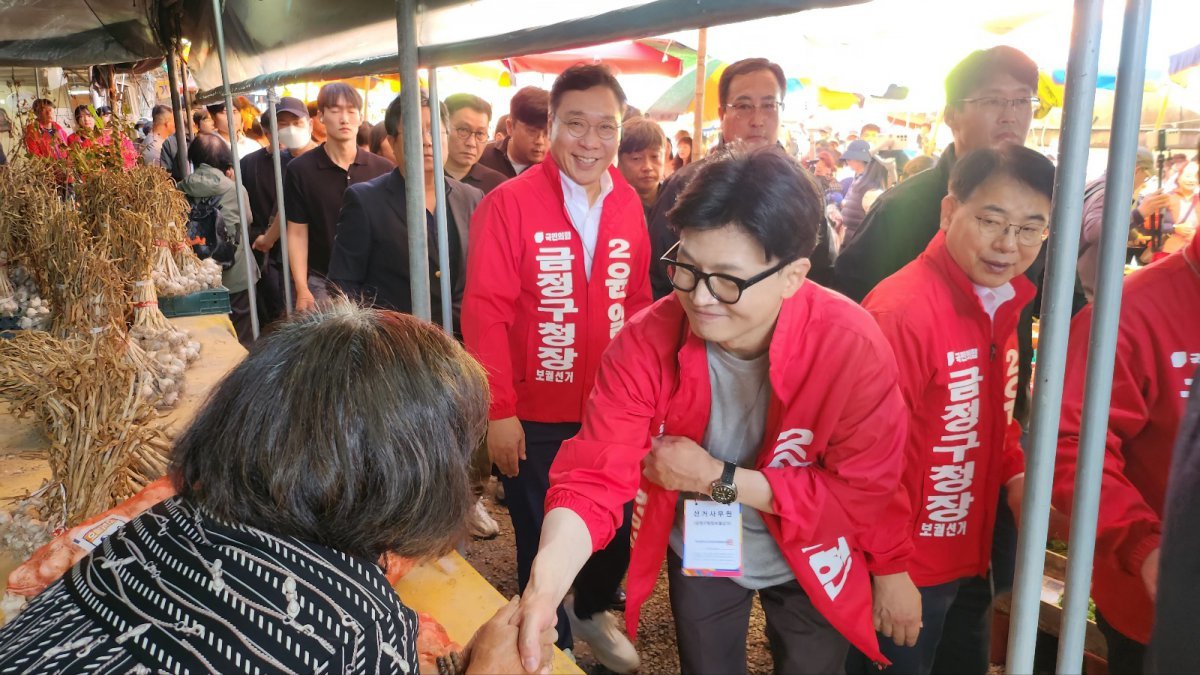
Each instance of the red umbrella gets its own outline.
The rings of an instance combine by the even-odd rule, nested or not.
[[[512,73],[531,72],[558,74],[567,68],[580,62],[587,63],[603,62],[619,74],[654,74],[677,77],[682,73],[683,67],[682,61],[659,50],[636,41],[624,41],[588,47],[509,58],[503,61]]]

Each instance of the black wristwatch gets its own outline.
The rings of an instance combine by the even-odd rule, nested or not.
[[[733,504],[737,499],[738,493],[737,488],[734,482],[734,475],[737,467],[734,463],[726,461],[724,464],[724,469],[720,478],[712,482],[710,486],[710,493],[713,500],[721,504]]]

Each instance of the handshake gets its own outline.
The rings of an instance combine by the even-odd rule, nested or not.
[[[529,627],[522,630],[522,621],[528,619],[527,609],[523,613],[519,595],[514,597],[477,631],[460,657],[456,654],[437,658],[437,675],[456,675],[460,673],[481,674],[517,674],[526,672],[518,646],[523,632],[531,646],[536,642],[541,657],[536,672],[549,673],[553,655],[553,647],[558,634],[553,625],[554,615],[553,611],[549,614],[550,625],[531,635]]]

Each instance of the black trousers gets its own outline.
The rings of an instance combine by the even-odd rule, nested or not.
[[[936,673],[971,675],[985,675],[988,671],[991,624],[991,585],[988,579],[981,577],[969,577],[938,585],[919,588],[922,601],[922,626],[917,642],[913,647],[897,646],[891,638],[878,634],[881,651],[893,663],[883,673],[930,675]],[[847,672],[857,675],[880,673],[858,649],[851,648],[847,663]]]
[[[1146,646],[1120,632],[1105,620],[1101,613],[1096,611],[1096,622],[1099,629],[1105,638],[1107,649],[1108,672],[1112,675],[1140,675],[1146,671],[1145,664]]]
[[[229,318],[234,327],[239,343],[249,351],[254,342],[252,322],[250,314],[250,307],[248,291],[231,292],[229,296],[231,310],[229,314]]]
[[[580,425],[576,423],[542,423],[521,421],[525,435],[526,459],[519,462],[518,475],[514,478],[500,476],[516,540],[518,585],[522,594],[528,582],[532,563],[538,548],[544,516],[544,504],[549,485],[549,471],[561,444],[579,431]],[[609,609],[628,567],[630,526],[632,502],[626,505],[622,524],[608,546],[594,554],[577,575],[574,585],[574,606],[577,617],[587,619],[596,613]],[[557,627],[559,640],[555,644],[561,649],[571,648],[572,642],[570,624],[564,609],[559,606]]]
[[[773,658],[775,673],[797,674],[810,673],[825,675],[844,672],[849,643],[814,607],[799,583],[795,580],[756,591],[742,587],[727,577],[690,577],[682,574],[680,556],[668,551],[669,593],[676,630],[681,673],[747,673],[746,642],[753,596],[757,593],[765,614],[768,646]]]

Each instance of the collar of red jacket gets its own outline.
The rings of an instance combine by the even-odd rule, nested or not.
[[[548,151],[543,161],[526,171],[532,171],[540,168],[545,178],[549,183],[560,203],[564,202],[565,198],[561,182],[561,170],[551,155]],[[617,181],[624,181],[623,177],[615,166],[611,165],[606,169],[613,180],[614,190],[609,193],[609,198],[616,194],[620,191],[614,188],[621,183]]]
[[[984,313],[983,307],[975,291],[975,285],[949,253],[944,230],[939,230],[922,255],[930,261],[932,265],[947,281],[951,287],[963,295],[971,306],[978,308],[980,312]],[[1014,298],[997,309],[995,321],[999,321],[1001,315],[1015,309],[1019,312],[1036,294],[1036,286],[1022,273],[1011,280],[1015,293]]]
[[[813,281],[805,281],[797,292],[790,298],[783,301],[768,348],[769,376],[772,389],[776,392],[788,391],[788,383],[784,381],[788,373],[785,367],[794,351],[800,335],[809,321],[812,309],[812,294],[817,291]],[[680,376],[680,391],[709,392],[708,378],[706,341],[691,331],[686,313],[680,304],[680,313],[687,329],[684,342],[679,352]],[[672,294],[670,302],[679,303],[678,299]],[[701,436],[704,430],[700,429]]]

